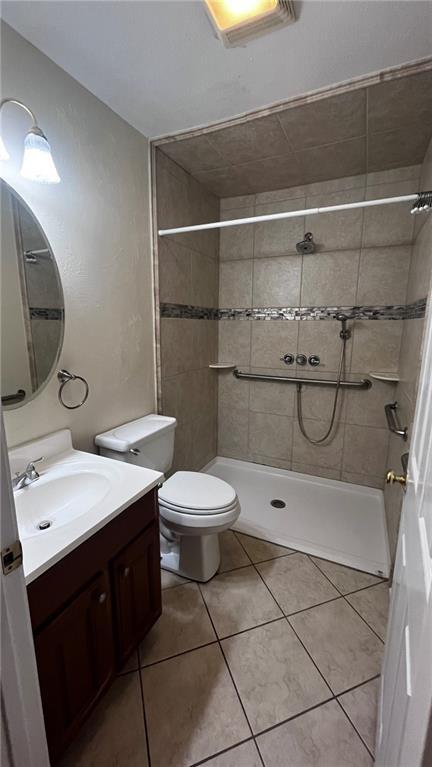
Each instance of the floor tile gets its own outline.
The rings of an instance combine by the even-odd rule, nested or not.
[[[175,573],[162,569],[161,570],[161,580],[162,590],[167,589],[178,585],[182,585],[188,582],[188,580],[180,576]]]
[[[339,596],[337,591],[328,580],[310,560],[306,554],[295,553],[289,556],[257,565],[258,570],[280,606],[285,613],[290,614],[308,608]]]
[[[383,649],[383,644],[343,598],[333,601],[292,616],[289,620],[335,694],[338,694],[377,675],[380,671]]]
[[[142,674],[150,751],[152,767],[186,767],[250,737],[249,728],[219,646],[216,644],[201,648],[143,669]]]
[[[255,734],[330,698],[332,694],[286,620],[283,619],[227,639],[222,641],[222,647],[251,726]]]
[[[352,606],[358,611],[376,633],[380,636],[383,641],[385,640],[389,605],[389,591],[387,582],[364,590],[348,596],[347,599]]]
[[[265,767],[324,767],[372,767],[373,762],[367,750],[336,701],[330,702],[288,722],[258,737],[257,742],[264,760]]]
[[[250,564],[250,559],[232,531],[229,530],[220,534],[219,535],[219,540],[221,556],[221,560],[219,570],[220,573]]]
[[[134,671],[139,669],[139,661],[138,650],[135,650],[128,659],[118,673],[121,675],[129,672]]]
[[[207,583],[200,586],[217,633],[219,637],[224,637],[262,624],[282,616],[282,613],[263,582],[254,567],[250,566],[217,576]]]
[[[236,536],[249,556],[252,562],[256,563],[287,555],[294,552],[292,549],[271,543],[251,536],[236,532]]]
[[[118,678],[97,706],[60,763],[59,767],[116,767],[123,765],[130,767],[144,767],[148,765],[139,673],[135,672]]]
[[[378,698],[380,683],[380,678],[377,678],[339,697],[339,701],[355,727],[373,754],[375,749],[375,741],[377,717]]]
[[[333,562],[315,557],[311,557],[316,564],[342,594],[346,594],[374,584],[379,584],[381,579],[370,574],[355,570]]]
[[[146,665],[217,640],[199,589],[195,583],[188,583],[173,589],[169,589],[163,592],[162,604],[162,615],[141,644],[139,650],[141,665]]]
[[[251,740],[224,753],[209,760],[204,763],[203,767],[262,767],[262,763],[257,750],[255,743]]]

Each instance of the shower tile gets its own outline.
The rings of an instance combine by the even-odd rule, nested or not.
[[[293,462],[291,467],[292,471],[309,475],[336,480],[340,479],[340,469],[333,469],[305,464]]]
[[[276,189],[271,191],[265,191],[256,195],[255,199],[256,205],[262,205],[276,203],[282,201],[298,198],[304,198],[306,193],[306,186],[292,186],[287,188]]]
[[[385,429],[378,429],[371,427],[356,426],[348,423],[345,428],[345,446],[342,466],[342,470],[360,474],[377,476],[385,473],[386,467],[389,432]]]
[[[330,193],[340,192],[352,189],[365,189],[366,178],[365,174],[355,174],[357,175],[330,179],[325,181],[316,182],[308,184],[306,188],[306,196],[317,195],[326,195]]]
[[[389,130],[396,125],[407,130],[408,134],[414,125],[430,125],[432,121],[432,102],[430,96],[432,85],[432,72],[428,71],[411,76],[380,83],[368,88],[368,126],[371,132]]]
[[[415,125],[408,131],[397,126],[390,130],[377,133],[370,133],[368,139],[368,170],[371,171],[405,165],[410,162],[421,163],[425,155],[431,134],[421,126]]]
[[[306,554],[296,553],[289,556],[257,565],[258,570],[284,613],[288,615],[338,597],[339,593],[330,583],[327,579],[310,560]]]
[[[297,306],[300,301],[301,269],[301,260],[297,255],[272,258],[259,258],[254,260],[252,306],[256,307],[275,306]],[[233,303],[230,305],[239,305]]]
[[[357,293],[357,304],[378,304],[389,305],[404,304],[406,300],[407,287],[411,256],[411,246],[394,246],[378,248],[363,249],[361,253],[359,277]]]
[[[205,134],[191,138],[171,141],[164,144],[159,148],[174,161],[191,173],[202,170],[208,170],[221,167],[227,164],[225,160],[213,147]]]
[[[244,208],[250,206],[254,206],[255,199],[255,195],[252,194],[248,195],[230,197],[226,197],[220,200],[221,220],[225,220],[230,217],[230,215],[226,215],[226,211],[233,209],[240,208]]]
[[[267,541],[250,536],[242,533],[236,532],[235,534],[238,539],[253,563],[261,562],[288,555],[294,552],[292,549],[271,543]]]
[[[432,269],[432,250],[431,246],[432,236],[432,216],[429,215],[424,224],[416,239],[412,255],[412,261],[410,273],[407,296],[407,302],[412,302],[422,298],[427,294],[427,286]],[[430,184],[432,187],[432,178]]]
[[[250,737],[250,730],[243,712],[219,646],[214,644],[178,656],[142,670],[142,677],[151,761],[153,767],[186,767]]]
[[[262,763],[256,746],[254,742],[251,740],[205,762],[203,767],[262,767]]]
[[[251,365],[255,367],[272,368],[278,368],[286,371],[286,365],[279,359],[286,353],[291,353],[295,356],[297,352],[298,329],[299,323],[294,321],[267,321],[253,321],[246,324],[252,325]],[[221,325],[230,323],[220,322]],[[291,366],[291,370],[296,366]]]
[[[383,644],[345,600],[339,599],[307,610],[289,618],[291,624],[335,694],[338,694],[356,685],[369,680],[380,672],[383,649]]]
[[[187,583],[172,589],[166,589],[163,594],[162,615],[144,639],[139,648],[140,661],[141,665],[145,666],[216,640],[215,633],[213,629],[204,603],[198,587],[195,583]]]
[[[161,335],[161,357],[162,377],[168,377],[198,367],[195,360],[194,348],[194,321],[185,319],[174,319],[162,318],[160,323]]]
[[[385,482],[385,478],[382,474],[381,476],[359,474],[354,472],[341,471],[341,481],[347,482],[351,484],[355,484],[372,488],[382,490],[386,488],[384,488]]]
[[[200,307],[218,307],[219,285],[219,266],[217,261],[202,254],[192,251],[191,254],[191,300],[187,302]]]
[[[252,304],[252,266],[253,262],[250,258],[249,260],[226,261],[221,262],[220,267],[219,302],[220,308],[231,307],[250,307]]]
[[[219,362],[229,362],[238,365],[249,365],[251,357],[251,335],[253,323],[249,321],[233,320],[227,320],[218,322],[219,330]]]
[[[308,357],[313,354],[318,354],[322,360],[318,371],[314,370],[313,375],[315,376],[323,371],[338,371],[341,352],[341,341],[339,336],[340,328],[340,323],[335,320],[318,321],[310,320],[300,322],[298,345],[298,350]],[[346,349],[346,365],[349,370],[351,354],[351,344],[348,343]],[[305,369],[310,373],[310,368]]]
[[[202,593],[217,633],[219,637],[225,637],[282,617],[282,613],[253,566],[242,568],[216,576],[210,581],[201,585]]]
[[[218,423],[218,452],[223,456],[244,458],[247,454],[248,448],[248,409],[224,408],[219,408]]]
[[[376,729],[378,710],[378,702],[380,679],[377,678],[349,692],[347,692],[338,699],[349,718],[368,747],[373,755],[375,750],[375,745]]]
[[[220,261],[243,259],[253,258],[253,251],[254,231],[253,224],[222,228],[220,231]],[[237,208],[231,209],[221,212],[220,220],[225,220],[249,217],[254,215],[254,205],[243,208]]]
[[[293,428],[293,419],[289,417],[264,413],[259,413],[249,412],[249,441],[248,445],[250,453],[263,455],[268,457],[281,458],[287,460],[291,460],[292,450]]]
[[[396,388],[396,384],[373,380],[373,384],[371,388],[367,390],[359,390],[353,389],[345,392],[346,402],[346,419],[347,423],[363,426],[373,426],[383,428],[387,428],[387,423],[384,408],[385,404],[395,399]],[[368,371],[364,374],[368,377]]]
[[[248,718],[253,732],[257,733],[328,699],[332,694],[291,628],[285,620],[280,620],[222,641],[222,647]]]
[[[219,534],[219,541],[221,557],[221,560],[218,572],[221,573],[235,569],[244,566],[250,565],[250,559],[232,531],[228,530]]]
[[[265,192],[269,190],[296,186],[302,183],[304,179],[302,168],[293,153],[265,159],[259,159],[236,167],[240,169],[250,189],[252,189],[257,193]]]
[[[238,124],[234,126],[215,130],[206,135],[212,145],[224,158],[227,164],[236,164],[245,163],[261,158],[283,155],[290,152],[290,147],[278,121],[277,117],[270,115]]]
[[[301,306],[321,306],[354,305],[356,298],[359,258],[359,250],[342,251],[305,255],[303,259],[303,267],[301,297]]]
[[[193,303],[191,292],[191,257],[192,251],[185,247],[168,238],[159,238],[158,243],[159,283],[159,298],[161,302],[169,302],[185,304]]]
[[[374,247],[394,245],[410,244],[413,236],[414,218],[410,213],[411,202],[365,208],[363,236],[362,241],[363,247]],[[387,184],[383,184],[369,187],[366,192],[366,199],[377,199],[415,193],[418,189],[418,181],[404,181]]]
[[[335,393],[334,387],[323,387],[308,385],[307,384],[302,387],[301,398],[302,407],[304,416],[310,419],[323,420],[329,420],[333,409]],[[344,422],[346,417],[346,399],[347,391],[341,390],[339,394],[336,415],[337,422]],[[305,371],[307,377],[314,377],[319,376],[326,377],[318,367],[318,371]],[[327,377],[336,378],[336,373],[329,373]],[[294,396],[297,401],[297,393],[295,392]]]
[[[304,237],[304,218],[294,218],[255,223],[254,256],[256,257],[287,255],[296,253],[296,243]],[[267,204],[256,205],[255,215],[261,215],[305,209],[305,197],[293,199]]]
[[[221,407],[244,409],[248,407],[249,400],[250,382],[246,380],[237,379],[233,374],[232,370],[220,370],[212,374],[217,376],[219,405]],[[241,367],[244,372],[249,372],[249,367],[246,365]]]
[[[361,174],[365,171],[366,159],[366,137],[361,137],[310,148],[295,152],[294,156],[302,168],[303,172],[302,179],[307,182],[323,181],[335,176],[341,177]]]
[[[295,423],[294,428],[293,451],[293,464],[304,464],[336,470],[340,469],[342,460],[343,440],[343,428],[339,427],[333,439],[330,443],[323,445],[312,445],[304,438],[297,423]],[[327,430],[329,424],[328,421],[320,421],[305,418],[304,423],[307,433],[314,439],[321,438]]]
[[[403,326],[402,322],[391,320],[370,321],[364,320],[356,320],[354,324],[352,360],[351,361],[351,372],[363,373],[375,370],[397,370],[398,366],[400,345]]]
[[[416,165],[410,165],[398,168],[388,170],[372,172],[368,173],[366,179],[366,184],[368,187],[381,184],[412,180],[419,181],[421,173],[421,163]]]
[[[319,251],[331,251],[353,249],[358,249],[361,244],[363,213],[362,209],[351,210],[306,217],[305,226],[305,231],[312,231]],[[306,200],[308,208],[327,206],[364,200],[364,188],[358,188],[339,192],[308,196]]]
[[[88,719],[60,762],[61,767],[90,767],[90,765],[117,765],[124,764],[130,767],[146,767],[148,764],[140,684],[138,671],[118,677]]]
[[[254,412],[265,413],[269,413],[294,417],[295,392],[295,387],[282,383],[259,381],[250,381],[250,410]],[[274,375],[280,375],[281,370],[273,369],[264,369],[259,371]]]
[[[281,767],[288,764],[298,767],[343,767],[372,767],[373,761],[348,719],[335,701],[331,701],[258,737],[257,741],[266,767]]]
[[[388,583],[383,583],[348,596],[347,599],[354,609],[357,610],[375,632],[380,636],[383,641],[385,640],[389,605],[389,594]]]
[[[330,98],[325,98],[279,112],[278,117],[294,151],[320,146],[361,136],[365,134],[366,118],[366,91],[363,89],[355,91],[334,95]]]
[[[363,572],[347,567],[334,562],[316,557],[311,557],[312,560],[342,594],[347,594],[372,585],[381,583],[380,579],[368,573]]]

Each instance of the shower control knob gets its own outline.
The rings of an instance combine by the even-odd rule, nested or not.
[[[319,366],[320,364],[320,357],[317,355],[311,355],[308,360],[310,366],[311,365],[313,367]]]
[[[290,365],[294,363],[294,355],[290,353],[287,353],[280,358],[280,361],[284,362],[286,365]]]
[[[307,359],[306,355],[302,354],[298,354],[296,358],[296,363],[301,366],[303,366],[307,364]]]

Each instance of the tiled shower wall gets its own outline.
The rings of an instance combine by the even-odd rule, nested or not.
[[[409,449],[421,361],[421,350],[424,327],[424,319],[403,320],[403,327],[399,361],[399,369],[400,381],[396,388],[395,397],[399,405],[400,419],[404,426],[408,426],[408,441],[404,442],[397,435],[390,435],[387,465],[395,471],[401,472],[401,455]],[[423,214],[415,219],[415,238],[408,281],[407,298],[409,302],[431,294],[432,256],[432,214]],[[403,494],[400,485],[392,485],[385,488],[385,500],[387,523],[391,552],[394,558]],[[432,140],[421,171],[420,189],[425,190],[432,189]]]
[[[217,359],[218,336],[216,320],[164,318],[158,320],[160,408],[162,413],[176,417],[178,421],[173,469],[198,470],[216,455],[217,440],[217,378],[207,365]],[[156,279],[160,302],[216,307],[218,298],[218,259],[219,231],[211,231],[158,238],[158,249]],[[176,164],[156,149],[156,195],[158,228],[167,228],[219,219],[219,200]]]
[[[406,304],[414,221],[407,204],[387,206],[223,229],[220,235],[220,280],[219,303],[220,308],[337,306]],[[385,471],[389,437],[384,414],[384,404],[395,399],[395,385],[376,381],[369,391],[345,391],[341,400],[338,416],[340,424],[331,442],[322,446],[311,446],[300,433],[295,412],[296,387],[284,384],[237,380],[229,373],[219,373],[219,425],[218,454],[381,488]],[[232,363],[246,371],[293,374],[296,364],[287,368],[279,359],[285,353],[318,354],[321,358],[320,368],[297,368],[308,375],[335,377],[340,351],[340,323],[334,320],[273,320],[221,319],[219,323],[219,360]],[[221,200],[221,218],[226,219],[399,195],[417,191],[419,187],[420,165],[280,190]],[[347,344],[346,375],[358,379],[372,372],[397,370],[404,321],[380,319],[350,322],[352,337]],[[305,425],[312,437],[317,438],[325,432],[334,396],[334,389],[305,387],[302,398]],[[295,246],[308,230],[312,232],[317,246],[315,255],[297,256]]]

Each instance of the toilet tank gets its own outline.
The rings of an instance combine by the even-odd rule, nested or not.
[[[99,448],[100,455],[118,460],[126,461],[135,465],[156,470],[165,473],[171,468],[173,458],[176,418],[161,415],[151,414],[115,428],[96,436],[95,443]]]

